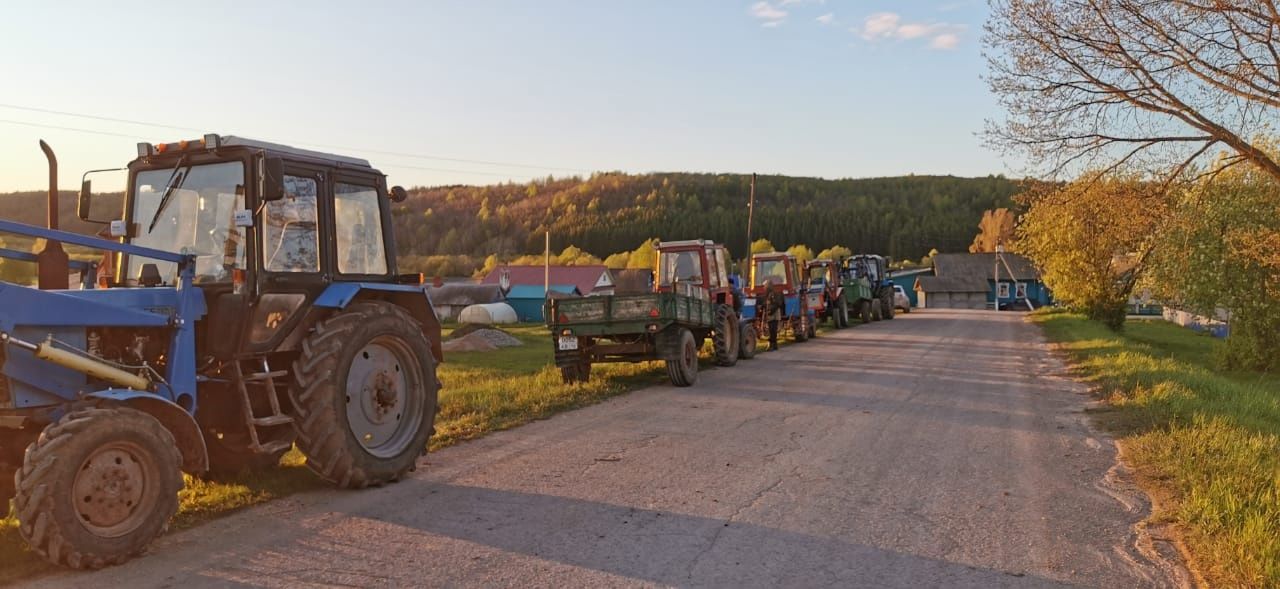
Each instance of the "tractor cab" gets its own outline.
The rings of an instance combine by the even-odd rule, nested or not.
[[[808,286],[807,293],[810,308],[821,318],[830,313],[830,308],[838,298],[841,284],[838,264],[831,259],[817,259],[806,262],[805,267]]]
[[[887,278],[887,260],[884,256],[863,254],[854,256],[844,260],[842,270],[851,278],[866,278],[873,286],[882,284]]]
[[[109,234],[125,243],[194,257],[193,283],[203,289],[210,315],[199,333],[202,348],[223,359],[239,354],[277,352],[318,317],[311,309],[358,285],[418,285],[420,277],[398,275],[391,217],[392,205],[407,196],[400,186],[387,190],[385,176],[363,159],[327,154],[232,136],[209,134],[198,140],[138,145],[138,157],[128,165],[128,180],[122,219],[93,218],[91,179],[85,178],[77,211],[83,220],[110,225]],[[122,253],[104,261],[101,284],[110,287],[151,287],[176,285],[179,265]]]
[[[674,292],[688,295],[690,290],[705,290],[710,300],[720,304],[730,305],[736,309],[741,307],[729,274],[729,258],[726,248],[709,240],[685,240],[681,241],[660,242],[656,248],[658,253],[655,292]]]
[[[752,255],[751,280],[747,293],[754,296],[763,294],[765,281],[769,281],[786,296],[790,296],[802,291],[804,287],[805,278],[794,255],[783,252],[773,252]]]

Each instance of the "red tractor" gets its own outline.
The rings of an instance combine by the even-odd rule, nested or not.
[[[683,293],[682,284],[697,286],[706,289],[710,301],[716,304],[719,313],[727,313],[731,310],[732,317],[724,323],[734,325],[733,333],[721,333],[715,330],[710,334],[718,358],[727,357],[732,354],[745,358],[754,356],[757,333],[753,325],[740,319],[744,302],[740,291],[736,290],[730,279],[730,258],[726,248],[709,240],[662,241],[657,245],[658,265],[655,280],[655,291]]]
[[[767,317],[760,316],[755,301],[765,294],[764,282],[769,281],[782,293],[785,303],[779,327],[779,332],[789,332],[797,343],[817,336],[813,309],[810,309],[802,272],[795,256],[784,252],[772,252],[752,255],[751,280],[746,292],[748,297],[743,316],[754,320],[757,333],[767,333]]]
[[[849,308],[844,296],[840,272],[839,263],[828,259],[809,260],[805,265],[808,280],[807,299],[817,321],[831,320],[833,327],[839,329],[849,327]]]

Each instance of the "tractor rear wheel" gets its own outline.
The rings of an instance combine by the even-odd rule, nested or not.
[[[757,351],[758,341],[758,335],[753,321],[741,327],[739,349],[739,357],[742,359],[751,359],[755,357]]]
[[[739,356],[739,317],[730,305],[718,305],[715,314],[715,322],[712,337],[714,354],[717,365],[729,367],[736,364]]]
[[[669,377],[673,385],[679,387],[688,387],[696,383],[698,374],[698,346],[692,333],[687,328],[678,328],[675,339],[676,349],[670,352],[674,352],[671,359],[666,360],[666,365]]]
[[[379,301],[353,304],[348,309],[318,324],[303,343],[303,351],[293,366],[295,382],[290,388],[298,434],[297,444],[307,458],[306,465],[320,477],[344,488],[357,488],[397,481],[414,468],[418,457],[426,453],[427,442],[434,429],[438,389],[434,358],[420,324],[400,307]]]
[[[15,512],[19,521],[19,532],[31,549],[52,563],[78,569],[95,569],[124,562],[143,551],[165,529],[178,508],[178,492],[184,487],[181,471],[182,458],[172,434],[154,417],[131,408],[87,408],[69,413],[43,431],[37,441],[27,448],[24,463],[16,478]]]

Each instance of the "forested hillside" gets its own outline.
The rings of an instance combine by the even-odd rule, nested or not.
[[[600,257],[631,249],[652,236],[667,239],[708,238],[728,244],[736,258],[745,256],[749,176],[675,173],[643,174],[600,173],[588,178],[548,179],[527,184],[417,188],[396,212],[399,246],[403,253],[421,255],[511,255],[542,251],[544,231],[550,229],[555,252],[571,244]],[[817,249],[840,243],[857,251],[885,253],[899,258],[920,258],[934,248],[944,251],[966,251],[984,211],[1009,205],[1019,186],[1004,177],[967,178],[928,176],[835,180],[762,175],[757,181],[754,238],[765,237],[782,249],[801,242]]]
[[[599,173],[587,178],[545,179],[523,184],[413,188],[407,201],[395,207],[397,242],[405,270],[457,275],[473,273],[493,253],[503,260],[543,250],[543,232],[550,229],[554,252],[571,245],[599,258],[634,249],[649,238],[674,239],[708,238],[727,244],[736,258],[745,257],[749,176],[676,173],[643,174]],[[928,176],[834,180],[763,175],[758,179],[754,238],[767,238],[780,249],[803,243],[816,251],[839,244],[858,252],[884,253],[899,259],[920,259],[935,247],[941,251],[966,251],[985,210],[1008,206],[1019,187],[1004,177],[967,178]],[[0,218],[44,224],[45,196],[40,192],[0,194]],[[75,194],[67,190],[60,197],[63,228],[89,233],[100,228],[75,219]]]

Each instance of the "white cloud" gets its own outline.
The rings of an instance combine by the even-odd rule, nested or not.
[[[834,13],[827,13],[820,16],[815,19],[818,22],[823,25],[831,25],[835,23],[835,17]]]
[[[788,12],[772,5],[766,1],[759,1],[749,7],[748,13],[753,17],[763,21],[762,26],[769,27],[775,27],[780,25],[788,15]]]
[[[958,35],[951,33],[946,33],[935,36],[929,44],[930,47],[935,49],[950,50],[954,49],[958,46],[960,39]]]
[[[956,48],[960,41],[959,33],[965,29],[964,25],[944,23],[921,23],[913,22],[903,23],[900,14],[889,12],[879,12],[866,17],[861,28],[850,29],[866,40],[875,41],[887,39],[906,40],[927,39],[929,48],[949,50]]]

